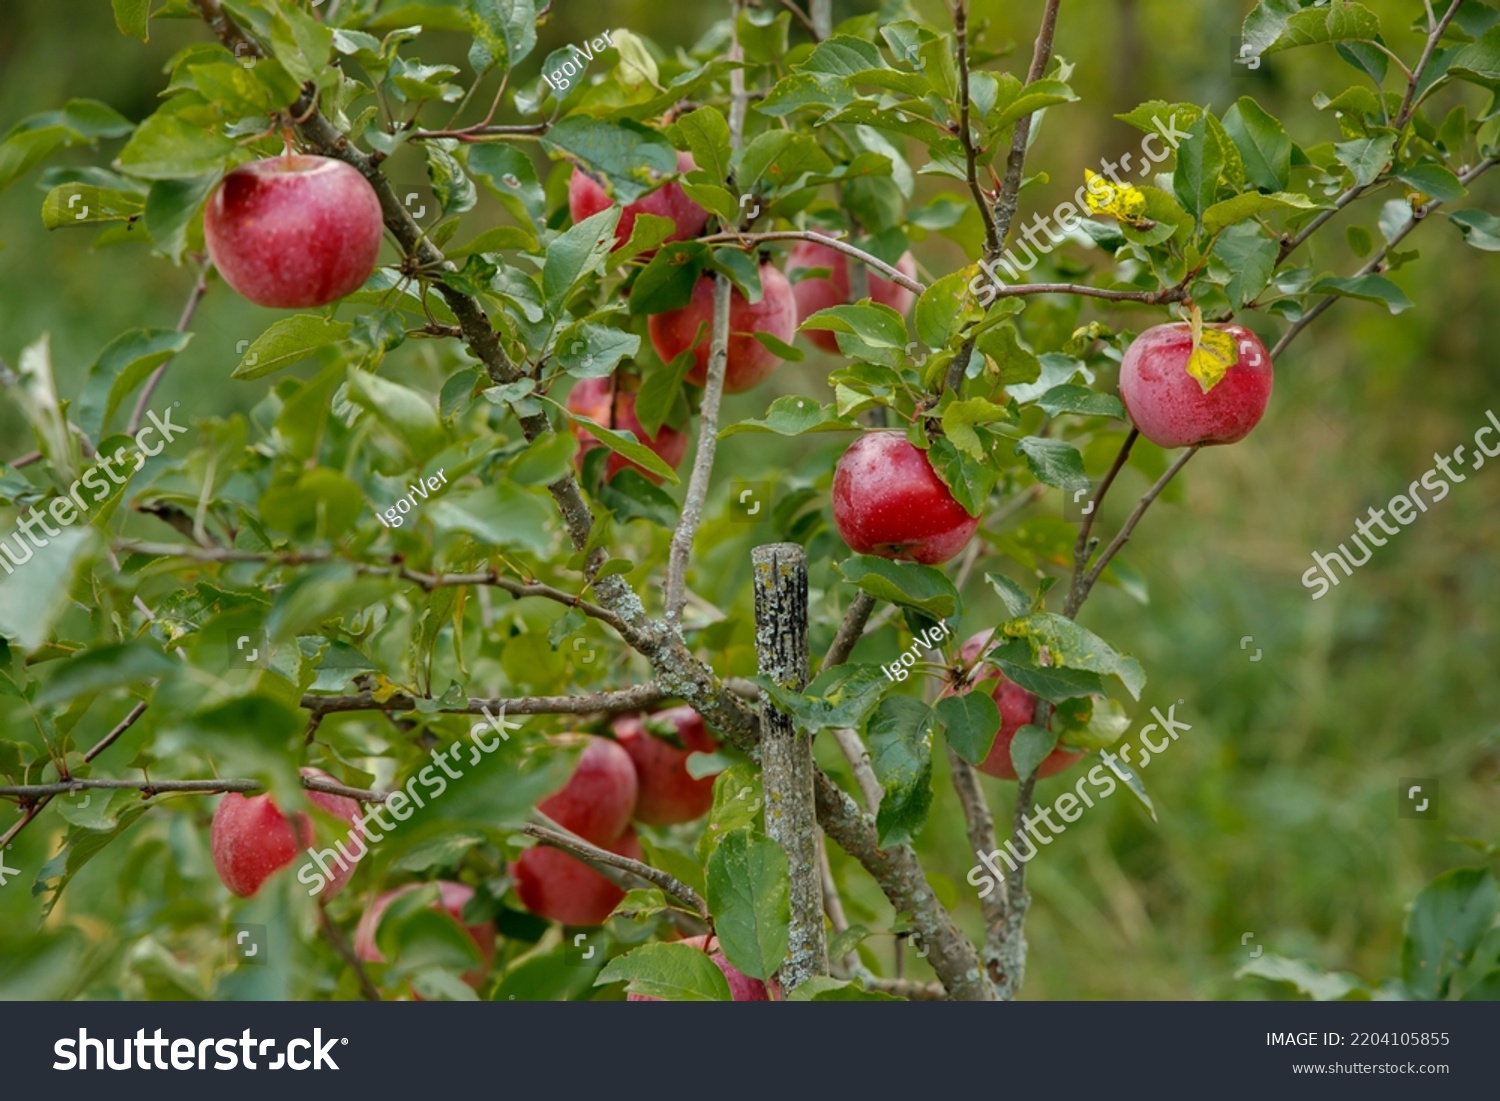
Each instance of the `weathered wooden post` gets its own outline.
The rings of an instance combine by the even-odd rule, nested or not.
[[[788,957],[779,974],[788,992],[813,975],[828,975],[814,792],[814,768],[811,736],[796,729],[791,718],[761,692],[762,749],[766,833],[786,851],[790,873],[790,931]],[[802,690],[808,678],[808,582],[805,550],[795,543],[761,545],[752,551],[758,673],[789,689]]]

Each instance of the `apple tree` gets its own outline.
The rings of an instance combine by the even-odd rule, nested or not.
[[[527,0],[113,0],[119,31],[141,41],[172,19],[201,29],[167,66],[155,111],[138,121],[86,99],[16,123],[0,141],[0,188],[38,172],[45,224],[147,252],[185,288],[180,321],[147,317],[102,348],[79,393],[58,393],[45,334],[30,334],[4,381],[36,436],[0,467],[8,542],[0,546],[0,795],[11,807],[0,850],[31,859],[38,917],[112,929],[70,990],[92,996],[855,998],[1011,999],[1026,971],[1027,866],[958,899],[933,887],[924,828],[938,803],[958,807],[974,854],[1026,849],[1039,776],[1103,771],[1153,810],[1138,768],[1112,753],[1147,682],[1128,640],[1082,620],[1096,584],[1129,584],[1126,544],[1152,503],[1191,460],[1252,431],[1296,337],[1327,311],[1412,306],[1389,276],[1424,223],[1496,250],[1500,221],[1461,203],[1500,149],[1500,117],[1484,105],[1500,77],[1500,27],[1493,9],[1456,0],[1394,27],[1351,0],[1263,0],[1243,25],[1251,57],[1334,51],[1354,80],[1292,126],[1246,95],[1220,108],[1160,100],[1104,108],[1155,142],[1148,172],[1091,174],[1064,205],[1027,153],[1038,131],[1083,110],[1054,42],[1068,5],[1042,0],[1031,51],[1011,59],[956,0],[936,24],[898,0],[832,25],[827,0],[759,6],[736,0],[698,42],[664,44],[614,25],[542,54],[550,10]],[[221,382],[252,398],[248,415],[165,409],[157,395],[206,298],[238,293],[279,310]],[[1347,272],[1317,267],[1310,240],[1343,212],[1375,204],[1379,233],[1349,230],[1362,262]],[[230,923],[264,923],[277,949],[265,969],[210,965]],[[1101,506],[1127,464],[1155,482],[1109,524]],[[88,167],[45,163],[76,145],[100,150]],[[736,419],[724,397],[776,393]],[[1089,496],[1072,525],[1055,514]]]

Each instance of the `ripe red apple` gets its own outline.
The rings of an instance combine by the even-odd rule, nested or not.
[[[294,155],[266,159],[236,168],[223,179],[207,203],[204,220],[205,241],[211,259],[228,284],[253,303],[276,308],[309,308],[325,305],[356,291],[374,271],[382,237],[382,212],[375,191],[357,170],[341,161],[318,156]]]
[[[638,780],[630,756],[618,745],[607,739],[590,736],[573,774],[564,787],[538,804],[538,809],[568,829],[594,844],[605,845],[616,840],[627,827],[635,810],[638,793]]]
[[[631,758],[638,776],[639,792],[635,815],[638,821],[655,825],[679,824],[695,820],[711,809],[713,795],[713,777],[695,779],[687,772],[686,761],[693,751],[713,753],[718,745],[708,734],[701,716],[692,707],[680,706],[644,718],[633,716],[618,719],[612,726],[618,743]],[[674,728],[685,749],[679,749],[647,730],[647,722],[665,722]]]
[[[462,980],[475,989],[482,985],[495,954],[497,930],[493,920],[477,925],[465,925],[462,918],[463,909],[474,895],[474,889],[469,885],[452,881],[437,881],[440,897],[430,906],[433,911],[446,913],[464,927],[480,953],[482,963],[481,967],[464,975]],[[373,906],[362,915],[355,932],[354,949],[358,958],[366,962],[383,963],[385,959],[378,946],[376,938],[381,920],[392,903],[399,897],[422,888],[425,884],[411,883],[384,893],[378,897]]]
[[[597,423],[616,430],[632,432],[638,440],[675,469],[682,461],[687,451],[689,438],[686,433],[664,424],[655,436],[649,436],[636,414],[636,394],[617,388],[611,378],[581,379],[568,394],[566,406],[570,412],[588,417]],[[661,483],[660,476],[617,454],[611,454],[606,465],[606,480],[612,479],[622,468],[633,468],[654,482]],[[580,427],[575,426],[574,432],[582,443],[574,461],[580,470],[588,450],[604,446]],[[611,414],[610,391],[614,389],[613,410]]]
[[[517,893],[523,905],[533,914],[571,926],[593,926],[602,924],[624,896],[624,891],[583,862],[554,848],[538,845],[523,852],[511,869]],[[600,846],[618,854],[639,860],[643,854],[634,831],[628,828],[622,837]]]
[[[865,433],[848,448],[836,466],[832,490],[834,522],[846,543],[857,552],[930,564],[945,562],[963,549],[978,528],[979,519],[968,514],[934,472],[925,453],[913,446],[899,430],[883,430]]]
[[[1017,731],[1033,721],[1037,697],[1009,679],[992,666],[983,666],[974,678],[975,687],[991,680],[997,681],[991,693],[1000,711],[1001,725],[990,752],[978,767],[988,775],[1009,780],[1018,780],[1009,749]],[[1038,778],[1045,778],[1061,772],[1081,759],[1085,753],[1056,747],[1041,763],[1037,772]],[[960,657],[965,664],[973,661],[988,648],[994,631],[986,631],[975,635],[966,641],[960,649]]]
[[[731,294],[725,389],[729,393],[746,391],[764,380],[780,363],[781,359],[753,337],[756,332],[764,332],[787,344],[793,339],[797,322],[795,297],[784,275],[772,265],[761,264],[762,297],[755,305],[748,302],[736,287]],[[648,328],[652,343],[663,362],[669,362],[689,348],[701,324],[705,327],[703,338],[694,348],[696,364],[686,378],[699,387],[706,384],[712,325],[714,278],[706,275],[696,284],[689,305],[649,317]]]
[[[220,800],[211,825],[211,854],[217,873],[224,884],[236,897],[251,898],[269,877],[292,862],[296,855],[314,842],[313,822],[305,811],[295,814],[295,828],[267,793],[248,797],[238,793],[228,793]],[[307,799],[321,809],[352,823],[362,809],[355,799],[308,790]],[[327,887],[327,898],[337,893],[352,875],[357,864],[336,862]],[[326,780],[333,778],[317,769],[304,768],[301,775]]]
[[[772,1001],[771,991],[777,987],[774,979],[768,984],[744,974],[732,966],[719,949],[717,939],[706,935],[701,935],[683,939],[680,943],[708,952],[712,961],[724,975],[728,983],[733,1002]],[[639,1002],[650,1002],[667,1000],[658,997],[636,994],[629,994],[626,1001]]]
[[[1143,332],[1127,349],[1120,367],[1120,393],[1127,411],[1142,435],[1163,448],[1232,443],[1244,438],[1262,418],[1272,390],[1273,372],[1270,354],[1256,335],[1240,325],[1205,325],[1205,331],[1219,330],[1232,336],[1238,359],[1207,393],[1186,369],[1192,348],[1192,327],[1186,322],[1157,325]]]
[[[665,239],[670,242],[697,238],[708,223],[709,213],[686,196],[677,180],[673,180],[624,207],[615,234],[616,247],[630,238],[637,215],[642,213],[671,218],[677,228]],[[570,214],[575,224],[609,207],[613,202],[601,184],[581,168],[575,167],[569,182],[568,194]],[[679,174],[685,174],[698,168],[690,154],[680,151],[677,156]]]
[[[849,299],[848,256],[832,248],[809,241],[801,241],[791,250],[786,267],[789,276],[796,269],[815,268],[830,268],[829,276],[808,278],[791,283],[797,304],[799,323],[820,310],[847,303]],[[913,292],[897,283],[871,273],[868,279],[870,297],[876,302],[886,305],[905,315],[915,299]],[[809,330],[804,333],[814,345],[829,353],[840,353],[835,334],[825,330]],[[917,271],[911,252],[905,252],[894,266],[905,276],[914,277]]]

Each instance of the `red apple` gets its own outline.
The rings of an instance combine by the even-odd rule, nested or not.
[[[695,779],[687,772],[686,761],[693,751],[713,753],[718,745],[707,733],[702,717],[691,707],[681,706],[659,712],[644,719],[632,716],[619,719],[612,725],[618,743],[631,758],[638,776],[639,794],[635,815],[638,821],[655,825],[679,824],[695,820],[711,809],[713,795],[713,777]],[[685,748],[679,749],[646,729],[648,723],[664,722],[672,727]]]
[[[642,213],[671,218],[677,227],[665,240],[679,241],[698,237],[707,225],[709,213],[685,195],[678,181],[672,180],[662,187],[623,207],[615,234],[616,246],[625,243],[630,237],[637,215]],[[569,182],[568,194],[570,214],[575,224],[608,208],[613,201],[599,182],[581,168],[575,167]],[[677,155],[679,175],[696,170],[697,166],[690,154],[681,151]]]
[[[491,920],[478,925],[464,925],[461,913],[475,893],[470,885],[452,881],[437,881],[439,897],[430,908],[436,912],[445,912],[456,922],[462,925],[476,945],[482,960],[481,967],[464,975],[463,980],[476,990],[482,985],[495,954],[496,925]],[[422,888],[426,884],[412,883],[386,892],[379,896],[372,907],[363,914],[356,928],[353,949],[360,960],[376,963],[386,962],[376,940],[381,920],[391,904],[399,897]]]
[[[1205,332],[1219,330],[1233,338],[1237,359],[1215,385],[1205,393],[1198,379],[1185,370],[1192,350],[1192,330],[1187,322],[1158,325],[1143,332],[1127,349],[1120,367],[1120,395],[1140,434],[1163,448],[1233,443],[1245,437],[1261,419],[1272,391],[1273,371],[1269,353],[1256,335],[1240,325],[1205,325]]]
[[[772,1001],[771,991],[776,989],[774,978],[769,984],[745,975],[730,964],[719,949],[717,939],[706,935],[682,939],[681,943],[710,953],[710,959],[724,975],[728,983],[733,1002]],[[636,994],[629,994],[626,1001],[639,1002],[650,1002],[667,1000],[652,996]]]
[[[655,436],[649,436],[636,414],[636,394],[618,388],[612,378],[596,378],[579,381],[569,393],[566,404],[569,412],[587,417],[608,428],[632,432],[638,440],[675,469],[682,461],[687,451],[689,439],[687,434],[664,424]],[[661,483],[660,476],[617,454],[611,454],[606,465],[606,480],[612,479],[622,468],[633,468],[654,482]],[[573,430],[582,443],[575,460],[580,471],[587,451],[604,446],[579,426]],[[614,389],[613,413],[611,409],[610,393]]]
[[[253,303],[276,308],[310,308],[325,305],[356,291],[375,269],[382,236],[382,211],[374,189],[357,170],[341,161],[318,156],[291,155],[254,162],[235,169],[224,178],[208,201],[204,218],[205,241],[211,259],[228,284]]]
[[[1037,697],[1007,678],[992,666],[983,666],[974,678],[975,687],[994,679],[997,683],[991,693],[1000,710],[1001,725],[990,752],[978,767],[988,775],[1009,780],[1018,780],[1010,754],[1011,744],[1017,731],[1033,721]],[[1061,772],[1081,759],[1085,753],[1057,747],[1041,762],[1037,772],[1038,778],[1045,778]],[[960,649],[961,660],[966,664],[972,662],[989,647],[994,631],[986,631],[975,635],[966,641]]]
[[[267,793],[248,797],[238,793],[228,793],[220,800],[211,825],[211,855],[221,881],[236,897],[251,898],[271,875],[290,864],[301,850],[314,844],[314,825],[306,811],[295,814],[295,828]],[[360,813],[360,804],[354,799],[308,790],[307,799],[320,809],[352,823]],[[329,898],[338,892],[353,874],[357,863],[334,861],[327,889]],[[326,773],[310,768],[301,770],[304,777],[332,780]]]
[[[617,839],[628,826],[637,802],[638,784],[636,773],[630,757],[620,746],[607,739],[588,736],[587,745],[567,785],[538,804],[538,809],[568,829],[594,844],[605,845]]]
[[[808,241],[801,241],[791,251],[786,266],[788,276],[796,269],[830,268],[830,276],[808,278],[791,283],[797,304],[799,323],[822,309],[848,303],[849,297],[848,256],[833,248]],[[868,278],[869,294],[874,301],[889,306],[905,316],[915,298],[913,292],[897,283],[871,273]],[[824,330],[809,330],[804,333],[819,349],[836,354],[840,351],[834,333]],[[914,277],[917,271],[911,252],[905,252],[894,266],[905,276]]]
[[[837,463],[832,488],[834,522],[846,543],[856,552],[935,565],[952,558],[965,547],[977,529],[979,519],[968,514],[934,472],[925,453],[913,446],[901,431],[883,430],[866,433],[849,447]]]
[[[787,344],[793,339],[796,325],[796,300],[784,275],[770,264],[761,264],[762,298],[751,305],[737,289],[731,289],[725,392],[735,393],[750,389],[766,378],[782,361],[754,337],[755,332],[764,332]],[[701,323],[704,327],[703,339],[694,346],[696,364],[686,378],[698,386],[706,385],[713,313],[714,278],[706,275],[696,284],[689,305],[649,317],[648,328],[652,343],[663,362],[669,362],[689,348]]]
[[[511,869],[517,893],[523,905],[533,914],[571,926],[593,926],[602,924],[624,896],[624,891],[583,862],[554,848],[538,845],[523,852]],[[619,839],[600,846],[620,855],[639,860],[643,855],[634,831],[628,829]]]

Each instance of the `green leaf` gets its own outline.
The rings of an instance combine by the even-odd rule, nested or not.
[[[1099,673],[1053,665],[1042,666],[1038,664],[1036,653],[1023,640],[1013,639],[992,648],[986,658],[999,668],[1005,675],[1025,689],[1054,703],[1103,691],[1104,683]]]
[[[1042,79],[1026,86],[1015,100],[995,117],[987,121],[992,130],[1001,129],[1022,118],[1048,106],[1075,101],[1079,98],[1065,82],[1054,79]]]
[[[636,415],[648,433],[656,434],[664,423],[672,417],[673,410],[686,401],[683,397],[683,382],[697,361],[693,351],[690,347],[671,362],[647,374],[636,400]]]
[[[1241,308],[1256,297],[1267,285],[1274,270],[1279,251],[1278,242],[1261,234],[1259,226],[1245,226],[1243,232],[1229,231],[1222,234],[1214,244],[1211,257],[1222,265],[1227,279],[1225,283],[1225,293],[1236,308]]]
[[[140,215],[144,207],[144,199],[137,193],[75,183],[67,183],[52,189],[43,202],[42,213],[43,225],[50,230],[72,226],[92,225],[115,221],[127,221]]]
[[[426,145],[427,170],[433,193],[437,199],[444,215],[462,213],[471,209],[477,201],[477,193],[473,183],[454,156],[433,142]]]
[[[919,699],[898,695],[884,698],[868,721],[867,735],[871,764],[884,792],[877,816],[878,844],[883,847],[908,843],[922,830],[932,801],[931,758],[933,711]]]
[[[738,763],[727,769],[716,778],[713,785],[713,801],[703,833],[698,842],[695,851],[700,861],[706,861],[720,841],[734,832],[742,829],[754,831],[763,818],[763,787],[759,771],[750,764]]]
[[[110,807],[119,809],[105,828],[95,829],[73,826],[63,839],[61,850],[39,870],[32,894],[51,891],[51,896],[43,906],[43,916],[49,915],[73,877],[108,845],[132,826],[136,820],[152,808],[152,804],[141,800],[135,792],[117,792],[110,800]]]
[[[622,360],[635,357],[641,344],[639,335],[589,320],[583,320],[565,329],[559,334],[556,345],[558,362],[573,376],[581,379],[607,377]]]
[[[322,316],[305,314],[281,319],[274,323],[251,344],[230,377],[235,379],[250,380],[263,377],[308,358],[321,348],[342,343],[348,339],[352,327],[349,323],[333,320]]]
[[[1457,868],[1439,875],[1419,893],[1408,914],[1402,951],[1402,979],[1413,997],[1423,1000],[1440,1000],[1447,997],[1452,979],[1465,968],[1478,944],[1500,913],[1500,891],[1493,876],[1486,868]]]
[[[1373,182],[1390,162],[1397,136],[1393,134],[1380,134],[1370,137],[1363,137],[1340,143],[1333,146],[1338,161],[1350,170],[1355,184],[1366,187]]]
[[[1457,226],[1470,246],[1485,251],[1500,251],[1500,218],[1482,211],[1473,209],[1456,212],[1448,215],[1450,222]]]
[[[1283,191],[1289,183],[1291,142],[1281,123],[1249,97],[1242,97],[1224,114],[1223,125],[1240,154],[1248,181],[1263,190]]]
[[[951,440],[940,438],[932,441],[926,455],[934,471],[948,488],[958,503],[972,516],[979,516],[990,493],[1002,475],[1002,469],[991,460],[976,461],[958,448]]]
[[[1010,622],[1003,627],[1003,634],[1007,637],[1026,640],[1035,656],[1041,647],[1046,647],[1055,665],[1077,670],[1083,670],[1116,677],[1134,699],[1138,699],[1146,678],[1140,663],[1133,658],[1121,655],[1096,635],[1066,618],[1048,612],[1039,612]]]
[[[1345,999],[1349,995],[1364,989],[1353,976],[1341,973],[1325,972],[1303,961],[1291,959],[1270,953],[1266,953],[1241,967],[1235,974],[1235,978],[1254,977],[1287,984],[1316,1001],[1332,1001]]]
[[[879,50],[874,44],[848,34],[835,34],[819,43],[815,48],[797,67],[800,71],[832,74],[838,76],[850,76],[870,69],[887,68],[886,63]]]
[[[1349,40],[1374,41],[1380,32],[1379,20],[1367,7],[1349,0],[1335,0],[1330,5],[1298,11],[1284,19],[1274,39],[1254,52],[1262,55],[1302,46]],[[1256,13],[1246,20],[1245,38],[1258,43],[1264,32],[1251,39],[1251,20]]]
[[[905,319],[890,306],[868,300],[860,303],[833,306],[816,312],[803,320],[798,329],[809,331],[816,330],[833,332],[842,353],[851,358],[868,358],[876,362],[894,365],[897,357],[889,354],[897,350],[904,351],[908,342]]]
[[[852,87],[850,78],[827,73],[795,72],[781,78],[754,108],[758,113],[777,118],[782,118],[804,108],[837,109],[853,104],[858,97]]]
[[[70,658],[37,695],[35,703],[39,707],[54,707],[111,688],[134,685],[144,686],[145,682],[178,671],[183,667],[164,655],[160,650],[143,643],[124,643],[100,647]]]
[[[820,975],[810,977],[788,995],[787,1000],[793,1002],[807,1001],[816,1002],[872,1001],[881,1002],[907,1000],[879,991],[869,991],[854,981],[844,981]],[[831,959],[834,954],[830,952]]]
[[[676,173],[677,167],[676,151],[665,136],[630,120],[609,121],[574,115],[565,117],[551,127],[541,140],[544,148],[551,154],[572,156],[595,176],[603,177],[611,194],[619,203],[631,203],[659,186],[663,177]]]
[[[914,563],[898,562],[872,555],[854,555],[835,565],[844,578],[875,598],[918,611],[935,620],[944,621],[956,615],[960,607],[960,597],[951,580],[941,571],[933,567]]]
[[[351,366],[348,371],[349,399],[374,414],[406,451],[413,465],[421,465],[445,444],[447,436],[434,403],[425,396],[403,385]]]
[[[1086,490],[1090,488],[1090,482],[1084,470],[1082,456],[1072,445],[1062,440],[1031,436],[1019,440],[1016,445],[1016,453],[1025,455],[1028,465],[1032,472],[1041,482],[1067,491]]]
[[[1385,277],[1376,275],[1365,275],[1354,277],[1325,277],[1319,280],[1310,288],[1310,292],[1357,298],[1386,305],[1392,315],[1412,307],[1412,303],[1398,286]]]
[[[801,692],[792,691],[763,678],[756,678],[756,683],[771,696],[776,705],[791,715],[803,729],[812,735],[823,729],[860,727],[877,704],[891,681],[879,665],[847,663],[822,672]]]
[[[1177,165],[1173,175],[1173,191],[1185,210],[1200,224],[1205,213],[1213,203],[1220,175],[1224,167],[1224,156],[1204,117],[1199,119],[1189,129],[1177,151]]]
[[[161,251],[178,264],[189,247],[190,230],[219,178],[218,172],[210,172],[198,177],[153,181],[145,203],[145,222],[147,230]]]
[[[944,436],[970,458],[981,464],[990,460],[985,444],[974,426],[1004,421],[1008,422],[1014,419],[1008,407],[996,404],[988,399],[975,397],[946,403],[942,408],[941,425]]]
[[[159,329],[134,329],[122,334],[104,348],[90,370],[74,412],[80,427],[94,440],[99,440],[108,421],[123,400],[162,363],[183,350],[193,337],[191,333]]]
[[[1116,758],[1109,767],[1121,781],[1124,786],[1149,814],[1153,822],[1157,821],[1154,805],[1135,769],[1121,758]]]
[[[1124,419],[1125,411],[1119,399],[1109,394],[1104,394],[1086,387],[1070,384],[1052,387],[1038,399],[1036,404],[1051,416],[1067,413],[1089,416],[1104,416]]]
[[[686,306],[691,300],[696,286],[703,272],[707,256],[707,247],[695,242],[678,242],[664,245],[651,260],[637,278],[630,295],[629,310],[633,316],[658,314]]]
[[[810,398],[788,395],[775,400],[768,409],[765,417],[759,420],[749,419],[731,424],[720,432],[720,438],[746,432],[768,432],[786,436],[794,436],[816,432],[843,431],[859,431],[862,427],[858,422],[850,418],[839,416],[832,405],[821,405]]]
[[[507,143],[485,143],[469,147],[466,162],[470,175],[493,194],[521,224],[543,225],[546,214],[546,201],[530,156],[516,145]]]
[[[998,371],[997,382],[1006,386],[1033,382],[1041,376],[1041,363],[1033,351],[1024,344],[1014,323],[1006,320],[986,330],[976,339],[976,349],[991,361]],[[972,378],[983,361],[975,360],[970,362],[969,373]]]
[[[1449,74],[1492,87],[1500,80],[1500,24],[1488,29],[1480,38],[1457,49],[1454,53],[1447,68]],[[1482,6],[1474,5],[1482,10]]]
[[[1030,594],[1005,575],[985,573],[985,577],[1000,599],[1005,608],[1007,615],[1011,618],[1018,618],[1034,610],[1037,603]]]
[[[788,949],[790,914],[788,861],[785,853],[775,841],[746,829],[737,829],[724,836],[708,858],[706,868],[707,901],[723,953],[730,964],[751,977],[766,981],[779,969]]]
[[[1213,204],[1203,214],[1203,228],[1207,233],[1216,234],[1230,225],[1269,213],[1316,210],[1327,206],[1304,195],[1290,192],[1263,193],[1247,192]]]
[[[224,167],[237,150],[237,145],[214,130],[188,120],[170,111],[168,105],[142,122],[120,153],[117,162],[121,170],[138,178],[155,180],[194,177]]]
[[[724,185],[728,177],[732,152],[728,125],[719,109],[713,106],[704,106],[692,111],[678,119],[676,125],[681,132],[698,170],[707,173],[713,184]]]
[[[529,55],[536,46],[538,21],[534,0],[465,0],[465,11],[474,40],[468,55],[471,66],[480,75],[496,64],[503,70],[509,70]]]
[[[961,269],[935,281],[921,294],[916,303],[913,316],[917,340],[933,349],[944,349],[955,335],[979,319],[981,312],[967,287],[973,276],[965,278],[971,269]]]
[[[91,143],[101,138],[115,137],[131,132],[133,125],[112,108],[98,101],[75,99],[69,101],[64,108],[27,117],[12,127],[0,140],[0,191],[7,187],[23,174],[58,148]]]
[[[542,274],[543,293],[549,310],[559,312],[570,293],[586,276],[603,270],[614,245],[614,234],[621,212],[620,206],[611,206],[571,227],[552,242],[548,248]]]
[[[936,717],[943,726],[948,743],[959,756],[971,765],[979,765],[990,752],[1002,721],[998,708],[990,693],[981,690],[946,696],[939,700],[935,708]]]
[[[1395,170],[1393,175],[1439,202],[1454,202],[1469,193],[1455,174],[1442,165],[1429,163]]]
[[[672,484],[679,484],[680,480],[675,470],[646,446],[634,439],[633,435],[610,429],[586,417],[576,414],[570,414],[571,420],[612,451],[636,463]]]
[[[1009,748],[1012,765],[1018,777],[1023,778],[1031,776],[1057,745],[1057,733],[1028,723],[1017,730]]]
[[[726,979],[707,953],[695,946],[679,943],[654,943],[644,945],[611,960],[599,975],[594,985],[625,982],[627,992],[669,1001],[732,1001],[731,993]]]
[[[22,651],[34,651],[49,639],[53,626],[69,606],[69,595],[77,571],[98,545],[97,533],[92,527],[77,525],[61,529],[58,537],[48,537],[45,566],[33,565],[28,571],[23,564],[0,579],[0,636],[7,638]]]
[[[111,0],[116,24],[121,33],[145,42],[149,40],[149,12],[151,0]]]
[[[270,25],[270,43],[273,54],[299,83],[319,80],[328,68],[332,50],[333,31],[310,11],[279,4]],[[399,67],[400,59],[396,58],[394,67]]]

